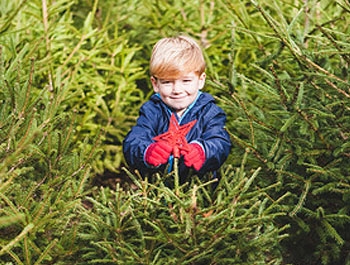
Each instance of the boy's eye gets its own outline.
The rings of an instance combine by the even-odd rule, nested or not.
[[[192,82],[193,80],[189,78],[190,79],[185,78],[187,79],[171,80],[159,80],[162,85],[172,85],[174,83],[180,82],[184,84],[188,84]]]
[[[166,84],[170,84],[172,82],[169,80],[161,80],[160,83],[166,85]]]

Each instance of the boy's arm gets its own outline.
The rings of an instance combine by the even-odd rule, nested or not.
[[[217,170],[225,161],[230,153],[231,147],[231,143],[229,135],[225,129],[226,118],[226,114],[219,108],[215,111],[210,114],[212,115],[205,115],[206,123],[204,130],[200,138],[195,141],[198,142],[203,146],[205,154],[206,159],[200,171],[205,172]]]
[[[152,139],[156,134],[155,129],[155,123],[156,119],[155,115],[148,115],[152,112],[147,111],[147,107],[142,106],[140,110],[139,116],[136,124],[129,132],[126,136],[123,142],[123,151],[126,161],[131,168],[136,168],[142,172],[149,169],[147,165],[145,164],[144,159],[145,150],[146,150],[148,146],[154,142]]]

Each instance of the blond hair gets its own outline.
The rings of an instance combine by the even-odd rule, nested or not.
[[[194,72],[200,76],[205,70],[206,66],[202,51],[200,47],[195,40],[190,37],[182,35],[174,37],[164,38],[158,41],[153,48],[153,49],[150,61],[150,72],[151,76],[162,79],[173,78],[177,78],[182,75],[190,72]]]

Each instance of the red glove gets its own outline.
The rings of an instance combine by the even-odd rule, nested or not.
[[[191,143],[193,144],[189,144],[189,151],[183,151],[182,153],[184,156],[184,162],[187,167],[193,167],[197,171],[199,171],[203,165],[206,159],[205,154],[203,149],[200,145],[196,143]]]
[[[160,142],[152,143],[147,149],[145,155],[145,160],[148,164],[156,167],[162,164],[166,164],[168,161],[170,154],[171,156],[172,150],[174,148],[167,143],[163,141],[158,141]]]

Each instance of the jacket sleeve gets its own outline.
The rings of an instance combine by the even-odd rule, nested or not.
[[[131,168],[136,168],[143,173],[151,169],[145,164],[144,159],[144,153],[147,148],[150,144],[154,142],[153,137],[156,136],[155,127],[155,121],[157,120],[154,114],[150,115],[151,112],[147,110],[148,106],[147,103],[141,107],[138,119],[136,124],[129,132],[126,136],[123,142],[123,151],[126,161]]]
[[[206,156],[206,160],[200,171],[201,172],[215,171],[224,163],[228,156],[230,152],[231,148],[231,143],[229,135],[225,129],[226,115],[220,107],[215,107],[210,109],[203,117],[205,126],[202,133],[201,137],[197,141],[201,143],[204,148]]]

